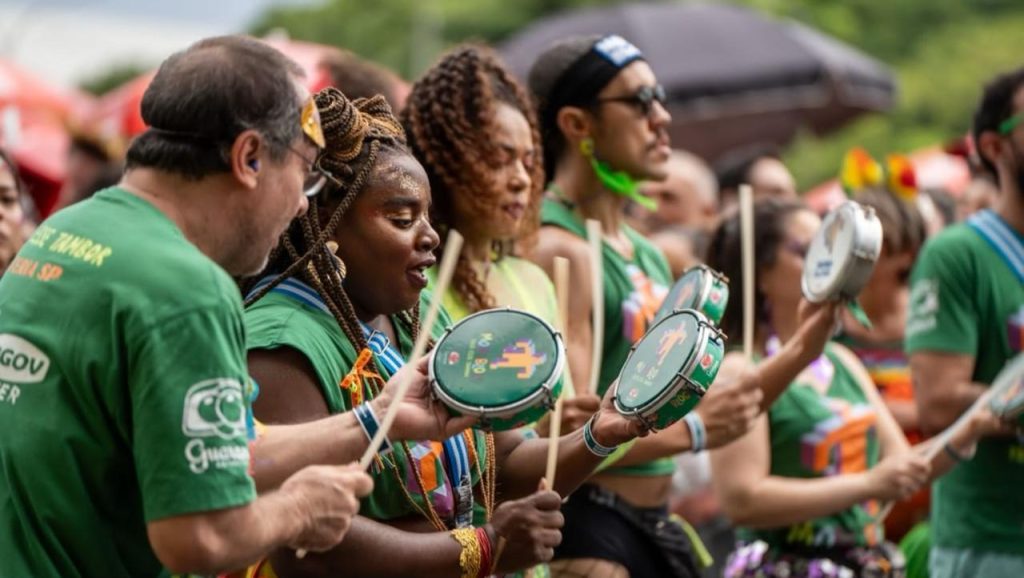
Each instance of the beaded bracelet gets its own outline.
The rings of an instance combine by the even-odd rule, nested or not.
[[[461,573],[461,578],[478,578],[480,575],[482,564],[481,544],[476,529],[472,528],[459,528],[449,532],[453,539],[461,545],[462,549],[460,553],[459,562]]]
[[[685,415],[683,419],[690,433],[692,446],[690,451],[697,453],[706,449],[706,430],[702,418],[696,412],[692,412]]]
[[[618,446],[609,447],[599,444],[593,435],[592,428],[598,414],[594,414],[586,423],[583,430],[583,434],[584,444],[590,452],[596,456],[604,458],[609,456],[617,450]]]
[[[365,402],[354,407],[353,412],[368,439],[372,441],[379,429],[380,425],[372,408],[367,402]],[[379,453],[386,453],[391,451],[392,447],[390,442],[385,435],[380,448]]]

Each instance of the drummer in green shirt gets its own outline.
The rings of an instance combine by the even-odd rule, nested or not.
[[[618,35],[571,37],[558,42],[539,56],[529,73],[529,85],[537,101],[548,195],[543,204],[534,259],[551,275],[555,256],[569,257],[571,295],[567,333],[569,364],[576,391],[587,392],[592,356],[600,356],[597,394],[604,394],[620,371],[633,344],[643,336],[673,281],[662,253],[624,222],[627,201],[647,202],[636,192],[636,181],[664,179],[670,154],[668,128],[671,118],[665,107],[666,94],[639,49]],[[671,455],[701,448],[688,424],[699,422],[711,449],[730,442],[750,428],[758,411],[771,401],[817,353],[802,334],[781,354],[751,374],[742,361],[724,363],[717,380],[688,419],[638,441],[624,457],[572,495],[562,511],[566,516],[565,539],[558,549],[552,571],[601,576],[692,576],[699,572],[691,537],[668,517],[667,504],[675,465]],[[593,346],[591,275],[585,222],[593,218],[601,224],[604,316],[603,342],[596,352]],[[831,322],[832,309],[825,307],[808,316],[809,332],[821,335]]]
[[[983,210],[962,223],[948,228],[926,244],[912,274],[910,313],[907,322],[905,349],[909,355],[922,429],[932,435],[949,426],[979,397],[1011,358],[1021,353],[1024,334],[1024,125],[1024,68],[995,78],[986,88],[974,117],[973,136],[984,168],[999,181],[1000,194],[992,210]],[[981,440],[975,452],[946,451],[964,462],[935,484],[932,496],[932,545],[929,574],[934,578],[969,576],[1004,578],[1024,576],[1024,444],[1021,437],[1008,434]]]
[[[328,145],[318,164],[337,179],[312,205],[307,215],[294,221],[266,270],[246,287],[250,307],[246,313],[251,371],[262,387],[255,408],[256,417],[270,423],[299,423],[343,413],[359,413],[368,433],[379,424],[370,406],[383,380],[404,366],[419,330],[438,338],[450,322],[444,310],[433,327],[421,327],[421,313],[430,299],[425,271],[434,265],[438,238],[427,217],[431,197],[426,174],[405,146],[405,134],[382,97],[351,102],[333,88],[317,93]],[[271,558],[274,572],[281,577],[318,570],[333,575],[474,576],[489,569],[480,564],[489,556],[498,573],[527,568],[549,559],[561,536],[560,497],[553,491],[538,491],[545,464],[547,441],[523,439],[516,431],[490,433],[466,428],[467,420],[454,420],[443,438],[396,442],[378,456],[372,471],[376,486],[343,544],[325,555],[299,560],[286,550]],[[558,474],[553,489],[562,495],[571,491],[600,463],[603,451],[579,430],[560,437]],[[593,436],[609,444],[625,443],[641,432],[638,426],[615,413],[608,399],[593,419]],[[423,373],[424,360],[408,360]]]
[[[431,221],[441,237],[440,251],[450,230],[458,230],[466,240],[443,304],[455,322],[475,312],[498,307],[510,307],[533,313],[554,327],[559,325],[554,289],[544,270],[522,256],[533,240],[539,225],[543,189],[543,167],[540,157],[540,138],[534,109],[524,88],[513,78],[495,54],[480,46],[470,45],[454,48],[413,85],[402,119],[409,136],[410,149],[427,171],[432,194]],[[576,431],[599,407],[597,395],[570,393],[564,404],[562,432]],[[465,106],[444,107],[439,115],[434,104],[445,97]],[[547,419],[537,424],[538,433],[547,432]],[[563,373],[566,387],[572,388],[571,372]],[[485,95],[480,101],[473,95]]]
[[[14,577],[151,577],[173,572],[217,573],[243,566],[281,545],[320,551],[336,544],[346,531],[360,495],[368,493],[373,483],[358,468],[317,466],[298,471],[304,456],[255,446],[250,463],[248,401],[256,394],[246,368],[241,300],[231,276],[259,271],[282,228],[308,206],[303,185],[320,144],[314,104],[300,83],[301,69],[266,44],[240,36],[202,40],[164,62],[143,97],[142,116],[152,128],[132,142],[122,183],[44,221],[13,261],[0,283],[0,575]],[[275,462],[268,477],[259,457]],[[343,437],[342,427],[320,426]]]

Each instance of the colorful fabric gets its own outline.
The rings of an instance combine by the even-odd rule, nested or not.
[[[905,563],[899,549],[887,542],[874,547],[859,547],[807,553],[781,552],[773,549],[763,541],[756,541],[743,545],[729,556],[724,574],[724,578],[905,578]]]
[[[657,248],[628,226],[623,226],[623,232],[634,246],[633,259],[627,259],[606,243],[602,245],[602,261],[604,280],[604,337],[598,383],[598,391],[602,396],[618,374],[632,346],[646,331],[672,283],[671,273],[663,256]],[[562,228],[582,238],[586,238],[585,226],[574,212],[562,202],[546,198],[542,207],[541,219],[544,225]],[[645,476],[658,476],[671,475],[676,467],[672,458],[664,458],[639,465],[627,467],[610,467],[607,471],[619,474]]]
[[[906,560],[906,570],[907,578],[929,578],[929,554],[931,546],[931,531],[929,522],[923,522],[916,525],[899,543],[899,547]]]
[[[814,376],[807,371],[777,399],[768,411],[771,453],[770,475],[791,478],[809,479],[860,473],[874,466],[880,457],[876,428],[876,413],[856,379],[833,349],[833,345],[827,345],[824,356],[833,366],[832,377],[824,394],[803,380]],[[872,517],[880,510],[877,501],[869,500],[831,515],[786,527],[758,530],[740,529],[740,537],[746,541],[762,541],[779,551],[793,551],[810,547],[833,548],[847,548],[878,545],[882,539],[882,529]]]
[[[255,499],[246,434],[247,398],[251,392],[246,368],[242,304],[231,276],[199,251],[166,216],[149,203],[123,189],[111,188],[58,213],[39,226],[0,281],[0,537],[0,576],[71,577],[83,576],[132,577],[161,575],[162,569],[147,539],[146,523],[165,518],[244,505]]]
[[[246,310],[245,319],[250,349],[273,349],[290,346],[308,359],[318,378],[318,385],[331,414],[350,411],[353,406],[352,378],[359,354],[340,328],[333,316],[316,305],[320,298],[313,289],[295,279],[289,279],[281,291],[274,290]],[[361,514],[377,520],[390,520],[418,514],[426,506],[410,462],[415,461],[423,479],[425,491],[445,522],[454,526],[457,504],[443,443],[424,441],[409,443],[409,454],[398,443],[391,455],[382,458],[384,468],[371,472],[375,481],[374,492],[362,501]],[[396,318],[392,322],[398,337],[397,347],[375,338],[371,343],[382,380],[389,379],[396,363],[402,363],[412,350],[412,336]],[[470,470],[472,485],[478,483],[478,473],[486,468],[485,434],[475,430],[466,430],[471,432],[465,442],[478,462]],[[451,323],[443,309],[437,323],[431,329],[431,335],[437,339]],[[484,523],[483,506],[475,502],[473,512],[476,523]],[[362,398],[370,398],[364,379],[359,379]],[[421,296],[421,309],[426,312],[430,295],[425,292]],[[390,466],[395,462],[402,478],[399,482]],[[409,490],[416,506],[410,504],[402,485]]]
[[[1024,285],[996,247],[970,225],[961,224],[949,227],[925,245],[912,273],[911,302],[906,334],[907,354],[929,351],[968,355],[974,358],[974,368],[971,378],[975,383],[989,384],[1009,360],[1021,351],[1019,338],[1013,339],[1024,313]],[[1024,556],[1024,471],[1024,443],[1019,439],[1001,437],[980,440],[975,458],[956,467],[934,483],[932,491],[932,524],[934,545],[942,548],[996,552]],[[1005,244],[1024,242],[1021,233],[1010,231],[1011,238],[1001,237]],[[993,213],[987,213],[987,219],[1000,219]]]

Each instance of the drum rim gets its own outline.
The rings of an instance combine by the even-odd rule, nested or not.
[[[689,380],[697,364],[706,352],[708,343],[714,338],[720,338],[719,332],[714,331],[714,326],[704,314],[694,309],[676,309],[649,329],[648,334],[666,320],[677,314],[689,314],[696,317],[698,328],[697,338],[700,345],[699,349],[691,354],[680,370],[676,372],[668,387],[664,388],[659,395],[635,408],[627,408],[619,403],[618,389],[621,382],[621,377],[629,358],[620,371],[616,384],[616,389],[613,395],[613,404],[618,412],[628,417],[645,418],[661,409],[666,401],[678,393],[681,383]],[[630,357],[635,349],[638,341],[631,350]]]
[[[686,270],[679,278],[676,283],[677,284],[687,275],[696,269],[701,271],[704,275],[698,299],[695,303],[693,307],[682,309],[675,308],[665,313],[661,313],[661,307],[655,315],[658,323],[676,312],[690,309],[701,311],[707,303],[712,289],[716,281],[725,284],[724,279],[724,275],[704,264],[699,263]],[[668,298],[675,286],[675,283],[666,296],[666,304]]]
[[[861,254],[864,247],[878,244],[880,249],[881,236],[867,232],[865,225],[874,222],[878,222],[877,217],[872,210],[853,200],[847,200],[833,210],[826,218],[839,219],[841,214],[846,213],[852,221],[853,232],[848,255],[839,266],[838,271],[826,289],[816,293],[811,289],[807,274],[812,268],[808,268],[805,261],[804,272],[801,276],[801,288],[803,296],[812,303],[820,303],[834,299],[856,297],[849,294],[847,286],[861,268],[870,265],[872,269],[877,259],[871,260]],[[820,238],[817,233],[811,245]],[[826,228],[824,220],[821,227],[822,232]]]
[[[488,418],[496,418],[505,419],[516,415],[524,409],[535,407],[539,398],[547,398],[546,406],[553,407],[553,391],[564,370],[567,356],[563,336],[541,317],[528,311],[506,306],[480,311],[469,315],[445,329],[444,334],[433,347],[428,362],[428,379],[432,392],[443,400],[446,405],[466,415]],[[511,312],[531,317],[540,323],[553,334],[556,345],[556,360],[550,376],[535,390],[529,395],[517,401],[499,406],[490,406],[470,405],[463,401],[457,399],[447,392],[436,379],[435,362],[441,341],[460,325],[477,316],[496,312]]]

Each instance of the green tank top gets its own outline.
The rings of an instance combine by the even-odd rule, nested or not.
[[[598,383],[598,392],[601,396],[618,375],[634,343],[643,336],[672,283],[670,270],[661,252],[632,228],[623,225],[623,231],[634,247],[633,259],[627,259],[606,243],[602,245],[602,259],[604,283],[604,337]],[[546,198],[542,206],[541,217],[543,225],[559,227],[585,239],[586,230],[581,218],[562,202]],[[608,473],[647,476],[670,475],[676,469],[672,458],[662,458],[641,465],[609,468]]]
[[[824,396],[811,386],[797,381],[790,385],[768,411],[771,454],[770,475],[780,477],[810,479],[863,472],[878,463],[880,449],[876,427],[876,412],[853,375],[828,345],[824,356],[832,365],[832,374],[827,391]],[[883,538],[882,526],[872,518],[880,510],[877,500],[870,500],[831,515],[787,527],[762,530],[740,529],[743,540],[762,540],[777,550],[813,548],[842,548],[878,544]]]
[[[246,310],[245,319],[248,349],[274,349],[280,347],[290,347],[302,353],[309,361],[317,375],[321,392],[332,414],[350,411],[354,405],[352,390],[343,385],[345,378],[353,374],[359,353],[330,313],[318,307],[317,297],[304,290],[305,285],[290,283],[282,290],[269,293]],[[372,519],[387,520],[418,514],[425,505],[415,474],[409,466],[409,457],[398,443],[394,443],[393,455],[404,486],[417,505],[412,505],[393,471],[386,464],[381,470],[371,471],[375,484],[373,493],[362,501],[360,513]],[[411,452],[418,463],[425,490],[435,504],[441,501],[435,494],[450,492],[452,487],[441,454],[441,442],[409,442]],[[471,480],[474,487],[479,481],[478,473],[486,467],[486,446],[484,433],[469,429],[472,433],[478,467],[470,467]],[[412,337],[394,317],[392,321],[399,343],[393,346],[407,359],[413,347]],[[431,329],[432,336],[437,339],[451,322],[443,308],[437,322]],[[473,520],[478,525],[486,522],[482,506],[478,499],[474,505]],[[429,293],[423,292],[421,296],[421,311],[425,312],[429,305]],[[376,363],[384,380],[390,378],[382,363]]]

